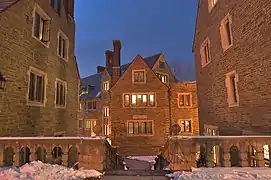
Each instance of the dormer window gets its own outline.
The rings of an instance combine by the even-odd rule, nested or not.
[[[169,82],[168,75],[166,74],[156,73],[156,74],[160,80],[164,83],[168,83]]]
[[[109,89],[109,81],[105,81],[104,83],[103,81],[103,89],[104,91],[108,91]]]
[[[88,88],[86,87],[81,87],[81,94],[80,95],[88,94]]]

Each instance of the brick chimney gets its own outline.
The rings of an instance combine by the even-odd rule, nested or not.
[[[107,50],[105,51],[106,61],[106,68],[109,69],[110,72],[112,68],[113,56],[113,52],[109,50]]]
[[[117,82],[121,75],[120,64],[121,64],[120,61],[121,45],[121,44],[120,40],[113,40],[114,53],[113,54],[112,71],[112,85],[113,85]]]
[[[97,66],[97,73],[103,72],[105,69],[105,67],[101,66]]]

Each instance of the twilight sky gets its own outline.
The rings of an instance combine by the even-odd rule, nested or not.
[[[194,68],[194,60],[192,52],[192,46],[197,6],[197,0],[75,0],[75,6],[76,32],[76,54],[81,78],[96,73],[96,66],[105,64],[105,50],[113,48],[112,43],[113,38],[121,40],[122,44],[121,58],[122,64],[132,61],[135,56],[139,54],[143,57],[150,56],[159,52],[163,52],[169,64],[175,68],[177,78],[181,80],[191,80],[195,79]]]

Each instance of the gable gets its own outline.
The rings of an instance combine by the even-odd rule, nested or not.
[[[158,78],[155,73],[149,66],[143,58],[139,55],[138,54],[130,64],[124,73],[116,83],[111,89],[111,91],[116,91],[114,90],[118,89],[121,91],[128,91],[126,92],[133,91],[155,91],[157,87],[158,88],[161,88],[161,86],[166,87],[166,85],[161,82]],[[144,70],[146,74],[146,83],[142,84],[135,84],[132,82],[133,76],[133,71],[136,70]],[[124,88],[123,89],[123,84],[126,87]],[[150,87],[151,85],[151,89]]]

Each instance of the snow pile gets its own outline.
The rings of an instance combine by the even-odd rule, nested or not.
[[[155,163],[155,158],[157,158],[157,156],[129,156],[125,158],[131,159],[140,160],[141,161],[145,161],[151,163]]]
[[[271,168],[220,168],[216,167],[218,168],[198,168],[200,169],[194,168],[193,167],[192,172],[176,172],[173,174],[166,175],[170,177],[174,180],[270,180],[271,178]]]
[[[18,168],[0,168],[0,180],[78,180],[93,177],[99,177],[103,174],[95,170],[75,170],[61,166],[57,165],[45,164],[40,161],[35,161]]]

